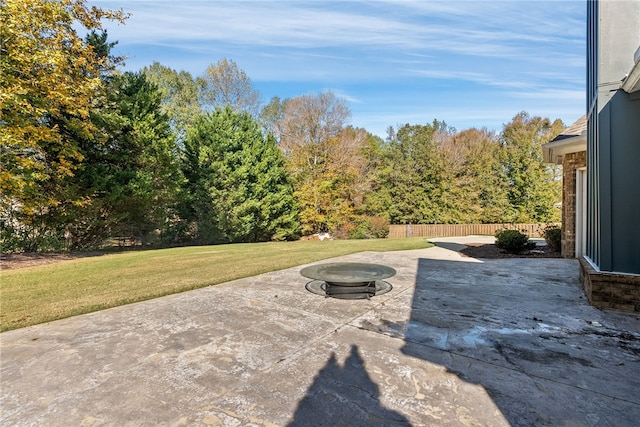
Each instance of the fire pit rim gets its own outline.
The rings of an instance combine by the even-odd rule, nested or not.
[[[371,263],[353,262],[336,262],[332,263],[327,263],[317,264],[305,267],[299,273],[306,278],[323,281],[332,284],[338,284],[342,286],[347,286],[351,285],[356,286],[364,283],[373,282],[391,277],[397,273],[395,269],[384,265]],[[344,270],[348,271],[352,269],[353,273],[349,274],[342,274],[340,270]],[[356,270],[360,268],[360,273]],[[329,271],[334,268],[334,272]]]

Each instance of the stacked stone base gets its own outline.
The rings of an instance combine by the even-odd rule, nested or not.
[[[612,309],[630,312],[640,312],[640,275],[613,273],[596,271],[588,261],[582,258],[580,261],[580,279],[583,289],[591,304],[596,307],[604,309]]]

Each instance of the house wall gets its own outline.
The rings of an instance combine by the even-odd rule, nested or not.
[[[597,140],[598,120],[598,103],[599,69],[598,65],[599,19],[599,1],[592,1],[587,3],[587,85],[586,89],[587,101],[587,196],[588,203],[587,208],[587,217],[586,256],[597,266],[600,262],[600,232],[599,225],[600,221],[599,172],[598,166],[599,156]]]
[[[640,158],[640,100],[632,101],[629,93],[619,90],[612,98],[605,109],[600,114],[600,122],[610,126],[599,126],[599,139],[608,146],[610,158],[608,188],[601,187],[601,192],[610,192],[610,202],[607,210],[602,206],[603,218],[609,221],[610,239],[604,240],[611,245],[607,252],[608,259],[603,259],[599,269],[607,271],[640,274],[640,168],[637,163]],[[603,120],[605,114],[609,115]]]
[[[585,258],[580,260],[580,278],[586,295],[595,307],[640,312],[640,168],[637,161],[640,157],[640,99],[621,90],[621,82],[634,65],[634,53],[640,44],[640,1],[595,0],[587,2],[587,115],[588,119],[587,142],[587,245]]]
[[[586,167],[586,150],[579,152],[566,154],[563,159],[563,188],[562,231],[561,255],[566,258],[575,258],[576,234],[576,171],[577,169]]]
[[[640,100],[635,100],[628,94],[620,89],[621,81],[634,65],[634,52],[640,44],[640,1],[621,1],[602,0],[588,2],[587,51],[587,102],[588,128],[587,151],[588,199],[587,226],[587,256],[597,270],[619,273],[640,274],[640,190],[640,169],[637,165],[637,160],[640,156]]]
[[[638,26],[640,22],[640,2],[636,0],[598,0],[598,7],[598,21],[594,24],[598,31],[598,36],[597,40],[598,46],[597,64],[598,68],[598,82],[600,86],[599,102],[601,107],[608,102],[607,98],[609,91],[603,87],[610,85],[619,88],[621,81],[634,65],[634,54],[640,43],[640,32]]]

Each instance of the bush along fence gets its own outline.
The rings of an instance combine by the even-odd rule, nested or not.
[[[412,224],[390,225],[388,238],[421,237],[448,237],[474,235],[487,235],[494,236],[496,231],[503,229],[512,229],[521,231],[531,237],[544,237],[544,230],[549,226],[555,225],[560,227],[560,223],[535,223],[531,224]]]

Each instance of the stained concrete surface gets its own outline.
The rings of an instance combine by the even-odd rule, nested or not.
[[[367,252],[329,260],[381,263],[397,269],[397,275],[388,279],[394,290],[368,300],[340,300],[323,298],[305,290],[306,280],[298,273],[303,266],[0,334],[0,425],[13,426],[410,426],[640,426],[640,319],[637,315],[601,311],[589,306],[578,285],[578,261],[563,259],[515,259],[477,260],[456,253],[465,243],[486,241],[483,237],[437,239],[439,247],[421,250],[383,253]]]

